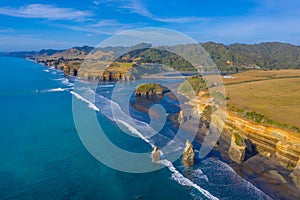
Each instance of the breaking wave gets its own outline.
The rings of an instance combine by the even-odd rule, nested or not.
[[[77,93],[73,91],[70,91],[70,93],[76,97],[78,99],[88,104],[88,107],[98,112],[100,111],[98,107],[94,104]]]

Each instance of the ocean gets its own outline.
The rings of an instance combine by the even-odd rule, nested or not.
[[[239,176],[225,163],[212,156],[202,160],[197,160],[196,165],[190,168],[183,167],[180,158],[174,162],[164,160],[162,169],[146,173],[129,173],[116,170],[109,167],[100,162],[89,153],[82,142],[77,131],[72,110],[72,100],[86,111],[95,113],[98,121],[107,135],[114,144],[126,150],[136,152],[151,152],[153,145],[162,142],[159,138],[171,138],[174,131],[168,123],[158,137],[147,138],[137,129],[133,130],[131,126],[126,123],[126,117],[121,108],[123,123],[128,130],[133,132],[137,137],[126,134],[111,117],[107,104],[111,104],[111,93],[114,87],[114,83],[103,83],[98,86],[96,92],[96,103],[94,104],[88,99],[74,91],[74,82],[73,78],[64,77],[63,73],[57,70],[20,58],[1,57],[0,106],[0,199],[129,199],[170,199],[174,200],[197,199],[270,199],[267,195]],[[130,106],[131,114],[141,126],[148,129],[149,118],[146,113],[135,110]],[[165,106],[171,103],[165,100]],[[109,155],[113,160],[115,155]],[[113,102],[116,106],[119,102]]]

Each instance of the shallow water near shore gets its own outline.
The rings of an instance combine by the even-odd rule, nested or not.
[[[167,167],[154,172],[139,174],[133,174],[117,171],[104,165],[91,156],[80,141],[73,121],[72,108],[72,99],[73,81],[64,77],[62,73],[54,69],[47,68],[29,61],[17,58],[0,58],[2,74],[0,89],[0,108],[1,112],[0,121],[0,195],[1,199],[181,199],[270,199],[264,193],[240,177],[226,164],[218,160],[210,158],[199,161],[191,168],[186,168],[182,166],[180,159],[171,165],[167,162]],[[117,145],[127,150],[135,152],[151,152],[151,145],[138,137],[133,137],[123,133],[113,121],[109,119],[109,114],[102,109],[109,100],[114,84],[109,82],[99,86],[97,90],[98,100],[95,105],[91,106],[82,99],[77,99],[83,108],[90,112],[97,112],[98,121],[106,132],[108,137]],[[170,138],[175,132],[168,122],[161,134],[161,137],[153,138],[150,142],[162,142],[157,140],[164,137]],[[147,114],[130,108],[132,117],[147,122],[148,118]],[[175,102],[170,101],[163,102],[166,107]],[[169,107],[171,112],[177,110]]]

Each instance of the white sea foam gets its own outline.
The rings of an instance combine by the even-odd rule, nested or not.
[[[161,160],[160,163],[168,167],[169,169],[172,173],[172,179],[179,183],[180,184],[184,186],[188,186],[193,187],[199,191],[201,193],[208,198],[212,200],[218,200],[218,198],[214,196],[208,191],[202,188],[198,185],[182,175],[180,172],[178,172],[171,162],[167,160]]]
[[[56,81],[61,81],[65,79],[66,78],[55,78],[57,79],[52,79]]]
[[[77,93],[73,91],[70,91],[70,93],[76,97],[78,99],[88,104],[89,108],[93,109],[94,110],[99,112],[100,111],[98,107],[94,104]]]
[[[124,126],[128,128],[128,130],[135,134],[135,135],[139,136],[139,137],[150,145],[152,146],[150,147],[154,147],[156,145],[154,145],[144,136],[138,131],[133,127],[127,123],[121,120],[117,119],[117,121],[124,125]]]
[[[115,86],[113,85],[101,85],[98,87],[103,88],[110,88]]]
[[[75,84],[68,82],[70,81],[66,78],[65,78],[61,81],[62,83],[63,84],[67,86],[72,86]]]
[[[51,72],[47,69],[44,69],[46,70],[42,70],[45,72]]]
[[[199,168],[194,171],[194,175],[196,178],[203,179],[208,182],[209,181],[208,178],[200,168]]]
[[[59,88],[61,87],[47,90],[47,92],[60,92],[68,90],[70,88]]]
[[[249,189],[261,199],[265,199],[272,200],[272,198],[270,197],[258,188],[253,185],[253,184],[241,177],[227,164],[219,160],[213,159],[208,159],[202,162],[205,163],[206,163],[208,168],[217,167],[220,172],[220,173],[231,174],[237,178],[234,179],[238,186],[239,185],[241,187],[245,187]],[[216,184],[217,187],[220,184]],[[226,186],[229,186],[229,184],[226,184]],[[233,179],[233,178],[234,177],[230,178]],[[211,181],[210,183],[212,184]]]
[[[45,93],[46,91],[46,93],[49,92],[59,92],[68,91],[72,89],[73,89],[73,87],[67,88],[63,88],[59,87],[59,88],[48,89],[39,91],[37,89],[37,92]]]

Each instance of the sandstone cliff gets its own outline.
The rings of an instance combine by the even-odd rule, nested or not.
[[[230,133],[234,133],[238,132],[245,142],[246,143],[240,146],[236,144],[236,138],[233,134],[232,137],[228,153],[230,158],[237,163],[243,162],[246,150],[253,151],[257,151],[261,155],[266,157],[273,158],[281,165],[287,169],[294,170],[291,176],[295,183],[300,189],[300,138],[299,133],[292,132],[268,125],[260,124],[242,118],[227,109],[226,114],[226,118],[225,122],[217,115],[219,114],[212,113],[210,121],[211,120],[219,123],[214,124],[224,124],[224,129],[223,134]],[[203,115],[206,107],[213,105],[211,102],[206,99],[198,96],[197,98],[188,103],[194,106],[194,114],[199,114]]]
[[[226,119],[225,123],[219,118],[217,114],[208,113],[209,115],[212,114],[210,120],[218,121],[220,124],[224,124],[224,129],[231,133],[238,132],[240,136],[250,142],[259,153],[267,157],[275,157],[280,164],[285,167],[291,169],[295,168],[299,159],[300,153],[300,138],[299,134],[267,125],[259,124],[242,118],[236,115],[227,109],[226,114]],[[215,104],[211,98],[203,92],[200,92],[199,95],[192,99],[188,103],[194,107],[194,114],[205,115],[205,110],[211,106],[215,106]]]
[[[121,63],[115,62],[111,63],[106,61],[95,60],[88,62],[81,58],[67,58],[45,57],[40,57],[35,59],[35,63],[40,63],[48,67],[53,67],[59,70],[63,71],[64,75],[69,76],[78,76],[83,79],[93,81],[93,80],[112,81],[129,81],[134,80],[137,78],[130,73],[129,74],[130,70],[136,65],[133,63]],[[84,65],[84,67],[81,66]]]
[[[234,131],[238,130],[240,135],[245,138],[249,139],[255,146],[257,151],[261,154],[268,157],[274,156],[278,161],[282,165],[286,167],[291,169],[295,168],[299,159],[300,153],[300,138],[297,133],[287,131],[276,128],[270,126],[257,124],[240,118],[236,116],[228,111],[227,115],[225,128],[229,130]]]

